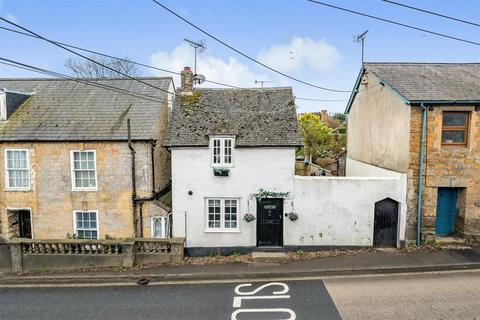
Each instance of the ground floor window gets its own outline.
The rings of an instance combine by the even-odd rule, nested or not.
[[[169,225],[169,221],[168,217],[161,216],[163,217],[152,217],[151,222],[151,237],[154,238],[167,238],[168,236]]]
[[[207,230],[226,231],[231,231],[238,230],[238,214],[239,200],[230,198],[207,198],[206,201],[207,211]]]
[[[98,239],[98,211],[74,211],[74,233],[77,238],[82,239]]]

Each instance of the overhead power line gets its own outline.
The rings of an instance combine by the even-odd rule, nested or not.
[[[409,25],[395,21],[375,16],[356,11],[345,8],[340,7],[322,2],[314,0],[307,0],[308,1],[320,5],[351,13],[362,16],[381,21],[396,25],[415,30],[435,35],[453,40],[459,41],[475,45],[480,46],[480,43],[473,41],[437,32]]]
[[[335,102],[348,101],[348,99],[323,99],[309,98],[299,97],[295,97],[295,99],[302,100],[310,101],[327,102]]]
[[[171,92],[160,87],[151,84],[145,81],[138,79],[127,74],[110,67],[95,60],[77,52],[67,47],[46,38],[28,29],[0,16],[0,20],[1,20],[7,23],[25,31],[37,37],[54,45],[74,54],[94,63],[104,68],[108,69],[117,73],[132,80],[137,81],[145,85],[164,92],[169,94],[176,95],[174,92]]]
[[[138,62],[130,59],[122,58],[107,54],[97,51],[80,47],[51,39],[51,41],[64,46],[79,50],[93,54],[101,56],[134,64],[142,67],[149,68],[155,70],[177,75],[180,75],[180,72],[177,72]],[[9,28],[0,26],[0,29],[26,36],[38,39],[42,39],[41,38],[31,34]],[[207,82],[228,87],[234,88],[238,88],[236,86],[210,80],[204,80]]]
[[[49,70],[26,64],[13,60],[1,57],[0,58],[0,63],[6,65],[47,75],[59,78],[67,79],[88,85],[97,87],[102,88],[106,90],[113,91],[146,100],[162,103],[163,101],[161,97],[157,97],[120,88],[95,81],[83,78],[77,78],[60,73]]]
[[[313,84],[289,75],[265,64],[259,61],[236,48],[215,36],[191,22],[182,16],[167,7],[156,0],[151,0],[155,3],[167,11],[188,24],[224,46],[244,57],[265,68],[271,71],[289,79],[308,86],[323,90],[334,92],[348,93],[352,91],[342,90],[333,89]]]
[[[457,18],[434,12],[416,7],[396,2],[388,0],[382,0],[385,2],[399,6],[418,11],[432,15],[438,16],[441,17],[455,21],[475,26],[480,27],[480,24],[462,19]]]

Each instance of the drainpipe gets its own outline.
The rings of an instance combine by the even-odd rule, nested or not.
[[[131,133],[130,118],[127,119],[128,142],[128,146],[131,152],[131,170],[132,192],[132,204],[133,232],[133,238],[136,238],[137,232],[136,210],[136,197],[137,199],[136,190],[136,186],[135,165],[135,153],[136,153],[133,147],[131,140]]]
[[[417,218],[417,240],[415,244],[420,245],[421,220],[421,212],[422,198],[423,170],[424,150],[425,132],[427,113],[427,109],[422,101],[420,106],[423,110],[422,125],[421,137],[420,154],[420,162],[418,182],[419,186],[418,187],[418,197]]]
[[[154,154],[156,143],[157,142],[153,140],[152,142],[151,140],[151,163],[152,181],[152,195],[154,195],[156,191],[155,188],[155,169]]]

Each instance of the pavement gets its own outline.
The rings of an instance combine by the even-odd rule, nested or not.
[[[78,320],[82,319],[103,320],[158,320],[217,320],[265,320],[269,319],[300,320],[377,319],[381,320],[430,319],[480,319],[480,270],[456,271],[378,275],[354,275],[319,279],[306,277],[302,280],[273,280],[230,282],[193,282],[178,284],[161,283],[145,286],[50,288],[0,288],[0,320],[44,320],[59,319]]]
[[[418,252],[408,252],[404,250],[389,249],[351,255],[345,255],[296,261],[287,263],[246,263],[195,265],[190,264],[176,265],[163,265],[146,269],[134,268],[124,271],[101,270],[36,273],[20,275],[5,274],[0,276],[0,287],[70,286],[113,285],[133,285],[160,282],[191,281],[203,281],[207,283],[217,281],[239,281],[247,279],[289,279],[305,277],[317,277],[347,275],[360,275],[459,270],[480,269],[480,247]]]

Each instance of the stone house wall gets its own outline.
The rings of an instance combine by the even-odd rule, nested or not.
[[[427,118],[425,142],[425,153],[423,179],[422,206],[422,234],[427,235],[434,235],[435,225],[438,187],[445,187],[461,188],[458,193],[456,230],[459,234],[468,237],[480,237],[480,177],[480,113],[470,106],[437,106],[427,112]],[[412,107],[412,111],[410,131],[410,161],[408,173],[408,188],[407,203],[408,207],[407,224],[407,238],[412,239],[416,236],[416,226],[417,198],[422,117],[424,113],[420,107]],[[468,139],[468,147],[446,147],[441,145],[442,125],[442,111],[453,111],[470,111]]]
[[[131,169],[131,154],[126,142],[44,142],[40,143],[25,142],[19,143],[0,143],[0,165],[4,167],[4,149],[16,148],[29,150],[30,170],[30,191],[6,191],[5,186],[5,171],[0,169],[0,218],[2,229],[0,233],[9,238],[13,236],[14,231],[8,224],[7,213],[8,209],[31,209],[33,238],[38,239],[63,239],[73,232],[73,210],[98,210],[99,238],[103,239],[106,235],[117,238],[127,238],[133,236]],[[72,191],[70,155],[70,150],[96,150],[97,179],[98,191]],[[151,195],[151,142],[134,142],[134,147],[136,151],[136,174],[137,196],[142,197],[147,197]],[[144,206],[144,215],[149,216],[153,214],[165,214],[157,207],[149,204]],[[170,173],[161,170],[156,168],[156,174],[161,175]],[[144,226],[144,232],[150,236],[149,226]]]

